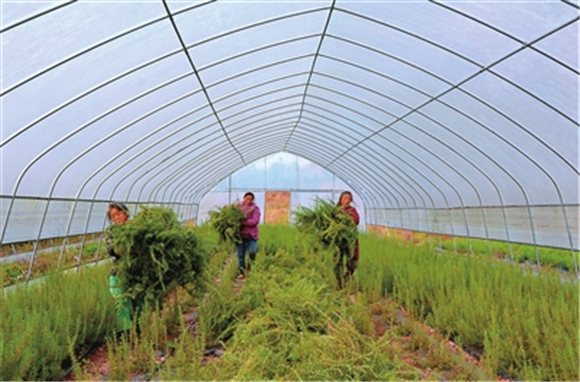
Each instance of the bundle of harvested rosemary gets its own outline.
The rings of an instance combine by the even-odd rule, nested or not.
[[[340,285],[342,285],[345,264],[353,255],[354,248],[358,234],[357,227],[352,218],[339,207],[329,201],[318,198],[316,198],[313,210],[300,205],[294,213],[296,227],[301,232],[314,235],[323,248],[330,250],[333,254],[335,263],[335,272]]]
[[[209,252],[199,236],[194,232],[195,228],[181,225],[178,221],[174,212],[170,209],[158,207],[142,207],[134,218],[121,225],[112,225],[107,228],[107,234],[113,238],[111,244],[116,253],[121,254],[121,258],[115,265],[117,274],[121,280],[127,297],[136,298],[138,295],[151,303],[158,302],[173,289],[178,286],[184,287],[189,293],[193,294],[191,287],[199,288],[201,283],[198,277],[202,274]]]
[[[215,210],[209,211],[209,222],[219,235],[219,239],[221,243],[234,244],[234,245],[242,242],[241,232],[242,230],[242,223],[246,216],[244,212],[236,204],[229,204]]]

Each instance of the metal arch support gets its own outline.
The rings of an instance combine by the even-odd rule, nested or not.
[[[234,150],[239,155],[242,162],[245,163],[245,161],[242,155],[231,140],[215,108],[202,79],[199,74],[199,71],[195,64],[183,39],[179,30],[176,25],[172,14],[165,0],[163,0],[163,4],[165,8],[170,21],[174,29],[174,31],[182,47],[183,52],[187,59],[190,64],[191,68],[195,75],[200,85],[205,96],[207,101],[207,105],[211,108],[212,112],[221,128],[224,135],[231,146]]]
[[[143,137],[126,148],[103,164],[86,179],[77,192],[77,198],[79,198],[87,184],[99,173],[107,167],[111,163],[135,146],[142,142],[150,136],[162,130],[171,124],[187,116],[187,114],[179,117],[168,123],[163,125],[151,133]],[[159,140],[155,143],[148,146],[121,164],[117,169],[117,170],[123,167],[155,145],[159,143]],[[72,220],[76,207],[76,202],[75,202],[67,225],[66,234],[67,236],[70,231]],[[105,179],[98,184],[94,192],[93,197],[94,198],[104,183],[113,174],[109,174]],[[190,124],[186,124],[184,127],[165,136],[161,141],[162,141],[177,133],[183,129],[187,128]],[[90,212],[87,218],[86,228],[88,226],[88,220],[90,217]],[[192,111],[196,113],[196,110]]]
[[[238,166],[231,164],[223,163],[218,166],[217,170],[222,173],[227,174],[231,174]],[[195,195],[202,193],[202,190],[209,190],[216,184],[215,180],[212,182],[208,182],[206,186],[201,188],[197,188],[193,191]],[[206,169],[201,175],[197,173],[196,180],[197,183],[204,183],[205,181],[206,173],[209,171]],[[187,185],[188,180],[184,180],[184,184],[183,187],[187,188],[188,184]],[[183,198],[187,194],[185,190],[183,194]]]
[[[393,156],[398,158],[404,163],[412,169],[423,178],[436,189],[440,192],[448,208],[450,208],[449,200],[445,194],[439,187],[414,166],[407,162],[399,156],[395,154],[390,150],[385,147],[383,148]],[[402,150],[406,152],[413,157],[419,162],[428,168],[441,179],[453,190],[461,201],[461,197],[459,193],[450,183],[445,180],[445,178],[436,171],[429,165],[409,151],[396,144],[394,145],[398,147]],[[450,221],[452,233],[454,232],[452,221]],[[434,206],[434,203],[430,196],[429,197],[433,206]],[[379,143],[375,142],[377,145],[381,146]],[[430,194],[424,190],[427,195]],[[374,149],[370,148],[370,150],[375,151]],[[384,136],[383,139],[388,140]],[[403,220],[401,214],[401,222]],[[382,157],[386,160],[386,157]],[[426,203],[423,204],[426,206]]]
[[[213,146],[208,148],[196,156],[198,157],[216,150],[214,149],[221,146],[217,144]],[[146,184],[151,181],[154,177],[160,174],[164,169],[163,167],[161,170],[157,170],[154,175],[149,178],[149,180],[145,180],[145,184]],[[141,188],[137,199],[141,201],[141,196],[144,186],[144,184]],[[139,179],[138,179],[133,182],[133,183],[130,188],[131,189],[133,188],[136,183]],[[153,171],[154,170],[153,168],[148,170],[147,169],[146,173]],[[188,153],[186,153],[181,156],[184,157],[188,155]],[[165,167],[167,167],[172,164],[170,163],[165,165]],[[178,159],[174,159],[173,163],[174,162],[176,162],[179,158]],[[151,198],[149,197],[145,199],[151,200]],[[141,178],[146,174],[144,174],[139,178]],[[120,184],[120,181],[115,188]],[[114,188],[113,191],[114,193]]]
[[[568,221],[561,192],[557,184],[550,174],[538,163],[514,144],[501,136],[491,129],[486,127],[470,116],[452,106],[442,102],[447,106],[451,108],[455,111],[478,124],[507,144],[524,157],[544,174],[550,181],[554,187],[559,199],[563,214],[567,230],[571,250],[573,251],[573,241],[570,227]],[[529,218],[532,235],[533,239],[533,243],[536,248],[536,258],[539,264],[539,256],[530,204],[526,193],[523,191],[525,196],[525,200]],[[468,96],[472,97],[494,111],[514,124],[514,125],[527,132],[525,128],[509,117],[489,104],[462,89]],[[509,173],[510,178],[514,178]],[[574,170],[578,173],[578,169]]]
[[[360,169],[359,177],[358,178],[362,179],[361,183],[368,185],[374,185],[373,189],[378,190],[383,190],[380,194],[389,199],[389,194],[392,199],[393,198],[396,205],[400,207],[400,203],[396,195],[392,191],[381,186],[377,181],[377,177],[370,173],[365,170],[367,169]],[[355,181],[350,181],[351,177],[351,172],[346,172],[341,169],[336,170],[331,168],[326,170],[337,175],[341,179],[342,179],[352,186],[354,190],[359,190],[365,187],[362,186],[360,187],[355,184],[359,183]],[[301,156],[307,151],[303,149],[299,152]],[[297,136],[293,136],[293,141],[297,140]],[[308,158],[315,158],[315,156],[311,154]],[[295,153],[299,153],[298,151],[289,151]],[[364,176],[360,176],[362,172]]]
[[[136,157],[140,155],[150,148],[156,145],[151,145],[141,150],[131,158],[125,161],[124,163],[117,167],[117,170],[123,167],[132,160]],[[95,189],[93,193],[93,197],[94,199],[102,186],[116,171],[113,171],[103,179]],[[107,163],[93,173],[85,182],[82,186],[78,193],[79,194],[81,193],[88,182],[99,172],[105,167],[108,163]],[[93,205],[91,202],[87,216],[86,224],[85,222],[85,227],[88,227],[90,216],[91,218]],[[157,130],[163,129],[166,126],[164,125]],[[114,189],[111,195],[111,197],[114,193]],[[128,200],[127,198],[124,200]],[[106,222],[102,223],[105,224]]]
[[[188,180],[194,177],[201,179],[201,183],[205,183],[206,173],[209,177],[212,173],[212,168],[206,168],[200,173],[196,174],[192,174],[192,172],[182,168],[179,172],[186,172],[185,179],[181,178],[179,182],[180,186],[173,189],[167,198],[172,199],[182,199],[187,192],[190,183],[195,180]],[[268,148],[258,148],[254,150],[259,158],[263,158],[274,152]],[[217,184],[218,180],[216,180],[225,178],[220,173],[219,177],[214,175],[208,184]],[[232,173],[241,166],[233,164],[230,171],[224,173],[226,176]],[[169,178],[173,176],[170,175],[163,180],[164,183],[169,183]],[[245,154],[248,156],[253,152],[251,151]],[[176,183],[177,181],[171,182]],[[165,198],[164,194],[163,198]]]
[[[51,198],[57,183],[64,172],[78,160],[92,150],[113,137],[121,131],[131,126],[136,121],[134,121],[124,127],[110,134],[96,143],[88,147],[64,165],[59,171],[51,185],[49,191],[48,199],[44,209],[36,240],[39,241],[43,230],[50,203]],[[21,182],[28,171],[32,166],[36,162],[53,149],[69,138],[73,135],[87,127],[89,125],[84,125],[72,133],[63,138],[55,143],[36,157],[30,162],[20,174],[14,190],[14,195],[15,196]],[[37,253],[37,246],[35,246],[31,260],[27,280],[30,278],[33,263]],[[7,218],[8,219],[14,199],[14,196],[11,200],[11,202]],[[84,239],[81,243],[81,253],[84,245]],[[88,217],[87,220],[87,224],[85,227],[85,233],[88,226]],[[160,110],[168,106],[166,105],[159,108]],[[95,119],[98,120],[103,117],[103,115]],[[89,211],[92,212],[92,203]],[[145,117],[137,118],[138,121]],[[6,228],[5,226],[3,233],[4,234]],[[70,215],[71,220],[73,215]],[[108,115],[109,113],[103,114]]]
[[[73,60],[116,40],[154,24],[167,19],[167,17],[165,16],[153,20],[126,31],[100,42],[65,59],[60,61],[25,79],[0,93],[0,97],[5,95],[24,85],[49,72]]]
[[[140,65],[130,70],[124,72],[106,81],[99,84],[64,103],[44,114],[28,124],[0,143],[0,147],[3,147],[22,134],[35,126],[39,123],[51,117],[67,107],[97,91],[102,89],[109,85],[145,68],[177,54],[180,51],[175,51],[159,57],[155,59]],[[185,73],[180,79],[188,77],[192,75],[192,73]]]
[[[168,184],[179,183],[183,182],[179,177],[183,174],[187,175],[194,167],[198,167],[198,162],[194,163],[186,163],[174,170],[159,181],[157,183],[149,193],[148,199],[157,200],[157,199],[164,200],[173,200],[174,196],[172,195],[168,197],[165,196],[166,188],[164,190],[163,195],[160,199],[157,195],[159,193],[161,188]],[[144,186],[149,183],[153,181],[153,179],[161,174],[161,172],[157,172],[155,175],[146,180]],[[167,164],[166,168],[173,164],[177,162],[177,160],[175,160]],[[203,152],[195,157],[199,157],[208,153],[208,151]],[[175,181],[171,181],[172,177]],[[182,156],[187,158],[187,155]],[[211,168],[206,168],[211,171]],[[247,152],[246,155],[247,158]]]
[[[172,83],[173,83],[173,80],[149,90],[123,103],[87,122],[68,134],[58,140],[40,153],[27,164],[21,172],[18,177],[13,190],[13,197],[9,205],[6,221],[0,240],[1,242],[4,238],[8,220],[13,206],[13,202],[22,181],[24,177],[33,165],[58,146],[94,123],[119,110],[125,106]],[[109,139],[124,129],[121,129],[111,134],[105,139],[101,140],[101,143]],[[83,155],[97,146],[94,145],[89,148],[84,150],[80,155]],[[182,79],[178,77],[176,80]]]
[[[308,92],[308,88],[310,84],[314,70],[316,66],[317,60],[320,54],[321,49],[323,42],[327,35],[327,31],[335,8],[336,0],[332,0],[332,5],[327,15],[323,30],[313,59],[311,65],[307,81],[306,82],[302,96],[302,105],[300,109],[298,118],[288,137],[285,145],[284,146],[284,150],[286,150],[289,142],[292,138],[292,136],[295,130],[300,123],[303,114],[304,108],[305,103]]]

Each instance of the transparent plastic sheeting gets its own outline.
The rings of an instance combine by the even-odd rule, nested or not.
[[[541,246],[579,249],[578,235],[580,231],[579,220],[579,207],[575,206],[535,206],[528,209],[524,207],[484,208],[455,209],[451,210],[402,209],[373,209],[367,210],[367,224],[384,225],[386,220],[387,227],[456,236],[465,236],[483,239],[515,242],[520,243],[531,243]],[[562,245],[572,240],[572,246]]]
[[[43,217],[47,204],[47,200],[33,199],[17,199],[14,203],[12,216],[5,235],[4,244],[40,239],[47,239],[103,232],[108,225],[107,212],[108,202],[100,201],[91,202],[85,201],[68,201],[52,200],[49,205],[44,222]],[[188,220],[197,215],[197,205],[160,205],[173,209],[181,221]],[[5,213],[9,204],[9,200],[5,198],[0,198],[2,213],[1,218],[6,219]],[[126,204],[131,214],[136,213],[139,208],[136,204]]]
[[[198,202],[218,183],[257,160],[276,153],[291,153],[319,165],[348,184],[369,211],[389,211],[372,217],[373,224],[433,230],[578,249],[579,161],[579,62],[578,57],[579,11],[578,1],[292,1],[184,1],[180,0],[1,2],[1,125],[0,136],[2,217],[0,242],[95,230],[102,225],[104,200],[175,206],[185,219],[196,219]],[[435,212],[448,226],[428,224]],[[76,204],[72,220],[65,218]]]

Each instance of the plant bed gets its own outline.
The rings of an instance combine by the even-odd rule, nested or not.
[[[8,293],[3,293],[0,299],[0,326],[3,345],[0,349],[1,364],[0,373],[0,380],[55,380],[62,376],[62,369],[71,355],[81,351],[89,344],[103,340],[114,332],[114,312],[111,298],[104,282],[108,274],[108,266],[85,269],[78,273],[52,275],[42,282],[28,285],[20,285]]]
[[[200,311],[200,334],[197,345],[177,349],[175,357],[156,379],[211,380],[405,380],[448,378],[460,380],[465,375],[487,380],[482,370],[463,352],[436,345],[427,346],[440,352],[421,350],[425,355],[419,364],[418,349],[397,349],[394,338],[403,338],[396,332],[401,325],[397,323],[381,332],[377,330],[377,319],[372,315],[377,312],[377,304],[366,303],[363,295],[360,302],[354,302],[343,292],[337,291],[332,264],[325,263],[332,255],[300,251],[300,243],[293,248],[282,248],[270,256],[260,251],[252,271],[238,294],[234,292],[236,283],[216,290]],[[221,343],[224,352],[219,356],[208,359],[198,349],[210,343]],[[412,328],[421,325],[408,318],[405,325]],[[448,370],[443,370],[441,359],[448,360]],[[380,303],[384,311],[395,308],[386,308],[387,304]],[[269,227],[264,227],[265,236]],[[467,358],[471,363],[467,367]]]
[[[489,374],[495,374],[514,379],[531,380],[575,380],[579,378],[578,329],[578,282],[563,282],[558,274],[526,271],[512,264],[485,257],[460,256],[450,253],[435,252],[428,248],[365,234],[361,239],[361,254],[366,253],[366,257],[361,255],[361,263],[352,287],[378,299],[382,296],[391,297],[416,317],[443,334],[463,348],[481,356],[481,360]]]
[[[510,264],[479,257],[462,257],[361,234],[361,261],[355,276],[340,290],[333,271],[333,253],[314,246],[312,240],[292,228],[263,226],[261,248],[248,276],[244,281],[236,280],[235,258],[231,251],[216,252],[209,260],[204,279],[207,283],[207,293],[193,301],[183,290],[175,302],[165,302],[163,309],[148,316],[146,331],[125,341],[111,341],[107,348],[108,374],[90,374],[89,370],[105,367],[96,363],[79,365],[78,379],[121,380],[137,377],[159,380],[533,380],[578,380],[578,287],[550,274],[525,272]],[[192,322],[194,310],[198,314],[195,329],[187,333],[185,322]]]
[[[106,258],[105,246],[100,241],[86,242],[81,252],[80,246],[68,246],[61,255],[61,248],[49,248],[41,250],[37,253],[32,265],[31,274],[29,281],[35,280],[53,274],[80,266],[94,263],[102,259]],[[27,277],[32,257],[32,252],[22,254],[9,256],[2,260],[4,260],[0,265],[3,269],[3,287],[14,285],[27,281]],[[17,259],[12,261],[10,257]]]

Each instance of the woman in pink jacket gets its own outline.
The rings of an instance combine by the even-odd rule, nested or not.
[[[254,202],[254,194],[251,192],[247,192],[244,196],[243,201],[237,204],[246,215],[246,216],[242,224],[242,230],[241,234],[242,238],[242,243],[237,243],[238,264],[238,268],[240,272],[239,279],[244,279],[246,273],[250,268],[250,262],[246,267],[245,259],[246,251],[249,255],[250,261],[254,261],[258,248],[257,242],[258,240],[258,225],[260,221],[260,209]]]

